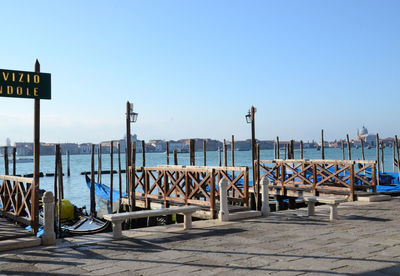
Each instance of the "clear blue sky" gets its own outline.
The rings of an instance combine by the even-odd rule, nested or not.
[[[356,130],[364,125],[373,133],[378,132],[384,137],[400,134],[399,110],[400,96],[400,1],[216,1],[2,1],[1,8],[0,68],[32,71],[36,57],[40,60],[42,72],[52,73],[52,101],[41,101],[41,140],[49,142],[98,142],[122,137],[125,132],[124,116],[126,101],[132,101],[140,117],[133,128],[139,139],[173,139],[199,137],[229,140],[233,133],[237,139],[247,139],[250,135],[250,128],[244,117],[251,105],[256,106],[256,135],[258,139],[301,139],[306,140],[319,139],[321,129],[325,129],[326,139],[344,138],[347,133],[354,138]],[[33,141],[33,100],[1,98],[0,144],[4,144],[7,136],[13,141]]]

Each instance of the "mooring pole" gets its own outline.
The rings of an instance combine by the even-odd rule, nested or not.
[[[351,160],[351,148],[349,136],[347,133],[346,137],[347,141],[348,155],[348,160]]]
[[[32,203],[33,203],[32,210],[33,214],[32,215],[32,223],[31,227],[35,235],[38,231],[39,213],[39,189],[40,181],[39,183],[40,165],[40,99],[36,98],[34,100],[34,140],[33,151],[34,159],[33,170],[34,170],[33,174],[34,184],[33,182]],[[40,63],[36,59],[35,68],[35,73],[40,73]]]
[[[109,200],[110,202],[110,206],[111,214],[113,211],[113,179],[114,175],[113,166],[113,141],[111,141],[110,148],[110,196]],[[121,198],[120,199],[121,201]]]
[[[398,176],[399,182],[400,180],[400,160],[399,149],[398,138],[396,134],[395,137],[395,144],[396,150],[397,160]]]
[[[206,159],[207,161],[206,156],[206,152],[207,142],[204,138],[203,143],[203,160],[204,158],[203,163],[205,167],[207,162]]]
[[[91,176],[90,195],[90,213],[92,217],[96,216],[96,212],[95,193],[95,186],[94,173],[95,167],[94,163],[95,159],[94,153],[95,155],[95,146],[96,145],[92,144],[91,149]]]
[[[377,169],[377,184],[380,185],[380,162],[379,145],[379,135],[377,132],[376,137],[376,153]]]
[[[324,160],[325,158],[325,153],[324,148],[325,150],[324,141],[324,131],[322,128],[321,133],[321,159]]]
[[[69,178],[70,174],[70,153],[68,149],[67,154],[67,175]]]
[[[119,204],[120,202],[119,207],[121,206],[122,196],[122,183],[121,166],[121,160],[120,147],[120,143],[118,143],[118,149],[117,147],[118,153],[118,168],[119,184],[119,195],[120,199]]]
[[[168,166],[170,162],[169,161],[169,143],[167,140],[166,145],[166,162]]]
[[[276,148],[276,159],[280,159],[280,147],[279,138],[277,135],[276,140],[276,145],[277,143]]]

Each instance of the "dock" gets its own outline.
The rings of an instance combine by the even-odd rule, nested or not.
[[[5,251],[12,249],[17,249],[22,248],[33,247],[37,246],[41,244],[41,239],[36,237],[31,231],[25,230],[24,228],[15,225],[11,222],[3,218],[0,218],[0,252]]]
[[[92,275],[158,275],[191,275],[299,275],[303,274],[342,275],[354,274],[361,275],[398,275],[400,271],[400,226],[397,218],[400,211],[400,198],[394,198],[390,201],[378,202],[348,202],[340,205],[340,219],[330,223],[328,206],[316,206],[317,216],[312,218],[306,217],[306,208],[272,213],[270,217],[249,219],[232,222],[220,222],[216,220],[198,221],[193,222],[193,230],[183,231],[180,224],[137,229],[124,231],[125,239],[112,241],[110,233],[61,239],[55,246],[18,250],[0,254],[0,271],[5,274],[39,274],[46,273]]]

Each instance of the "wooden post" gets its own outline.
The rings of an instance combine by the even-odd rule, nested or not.
[[[227,167],[227,146],[225,138],[224,141],[223,145],[224,161],[224,166]]]
[[[109,199],[110,203],[110,208],[112,214],[113,211],[113,178],[114,174],[113,167],[113,141],[111,141],[110,144],[110,195]]]
[[[190,164],[191,166],[195,166],[195,141],[194,139],[190,139]]]
[[[397,160],[397,165],[398,171],[399,181],[400,183],[400,168],[399,149],[398,138],[396,134],[395,136],[395,144],[396,148]]]
[[[277,152],[277,159],[280,159],[280,146],[279,139],[278,135],[276,139],[277,143],[276,141],[277,145],[277,150],[276,148]]]
[[[101,172],[102,168],[101,157],[102,151],[102,147],[100,143],[98,146],[98,170],[97,181],[98,183],[102,183]]]
[[[13,147],[12,155],[13,157],[13,174],[15,177],[16,173],[16,147]]]
[[[54,192],[54,201],[55,203],[58,202],[58,172],[59,156],[59,151],[58,149],[60,145],[58,144],[56,144],[55,151],[55,163],[54,180],[54,184],[53,188]],[[57,226],[59,225],[57,224],[56,224]],[[56,230],[59,231],[59,230],[60,229]],[[58,212],[57,215],[58,217]]]
[[[119,142],[117,146],[118,156],[118,168],[119,184],[119,195],[120,199],[119,204],[120,206],[118,207],[121,207],[122,195],[122,180],[121,163],[121,159],[120,148],[120,144]],[[120,209],[121,208],[117,209],[120,210]]]
[[[295,159],[294,154],[294,140],[290,140],[290,159]]]
[[[395,142],[393,139],[392,148],[393,164],[393,173],[395,173],[396,164],[395,149]]]
[[[273,159],[276,159],[276,142],[274,142],[273,145],[273,150],[274,152]]]
[[[351,160],[351,147],[348,133],[346,136],[347,141],[348,155],[348,160]]]
[[[8,148],[6,145],[3,149],[4,162],[5,170],[5,175],[9,175],[9,167],[8,152]]]
[[[58,223],[58,233],[60,237],[61,235],[61,227],[62,209],[62,199],[64,198],[63,191],[63,187],[62,182],[63,178],[62,173],[62,161],[61,148],[59,144],[58,145],[57,149],[58,151],[58,164],[57,166],[58,170],[57,174],[58,180]]]
[[[131,168],[130,172],[131,176],[130,177],[130,181],[128,184],[130,193],[129,195],[129,199],[131,211],[135,210],[136,206],[136,142],[133,142],[132,145],[131,164]],[[144,174],[144,165],[142,173]]]
[[[380,145],[381,151],[381,158],[382,170],[383,174],[385,172],[384,163],[384,145],[382,141],[381,143],[381,147]]]
[[[235,156],[234,147],[234,135],[232,135],[231,146],[231,163],[233,168],[235,165],[235,161],[234,154]],[[233,171],[232,171],[232,177],[234,180],[235,176],[235,172]]]
[[[380,164],[379,147],[379,136],[377,132],[376,137],[376,153],[377,169],[377,185],[380,185]]]
[[[67,154],[67,175],[69,178],[70,174],[70,153],[68,149]]]
[[[254,167],[256,171],[255,175],[254,173],[256,179],[254,183],[255,183],[256,191],[256,210],[261,210],[261,206],[260,187],[260,181],[259,177],[260,173],[260,165],[259,167],[260,159],[260,144],[257,144],[256,146],[257,156],[256,154],[256,159],[257,165],[254,165]]]
[[[39,216],[39,188],[40,184],[39,180],[40,168],[40,99],[34,98],[34,140],[33,149],[34,161],[33,168],[34,170],[33,175],[34,181],[33,185],[32,200],[33,205],[32,208],[32,223],[31,227],[32,227],[34,233],[36,234],[38,230]],[[40,65],[37,59],[36,61],[35,66],[35,73],[40,73]]]
[[[304,159],[303,150],[303,142],[301,139],[300,144],[300,159],[304,160],[302,159]]]
[[[178,165],[177,151],[175,150],[173,151],[174,165]]]
[[[218,151],[219,161],[219,165],[221,168],[222,164],[222,161],[220,147],[218,147]]]
[[[324,131],[322,128],[321,133],[321,159],[323,160],[325,159],[325,155],[324,148],[325,148],[324,145]]]
[[[216,206],[215,187],[215,169],[213,169],[208,173],[212,174],[210,176],[209,184],[210,182],[210,209],[212,218],[215,219],[216,217]],[[220,198],[222,198],[222,196],[224,195],[220,194]]]
[[[354,201],[355,200],[354,187],[354,164],[353,162],[350,166],[350,195],[351,201]]]
[[[145,142],[146,141],[142,140],[142,166],[145,167],[146,165],[145,150]]]
[[[167,140],[166,145],[166,164],[169,165],[170,164],[169,159],[169,143]]]
[[[131,109],[131,105],[129,101],[127,101],[126,106],[126,156],[125,164],[126,162],[126,183],[130,182],[129,181],[128,176],[128,169],[131,164],[130,162],[131,160],[131,126],[130,117]],[[128,185],[126,185],[126,189],[128,192]]]
[[[344,144],[344,140],[341,140],[341,144],[342,154],[342,159],[345,160],[345,155]]]
[[[90,196],[90,214],[95,217],[96,213],[95,192],[95,182],[94,177],[95,177],[94,173],[95,167],[95,146],[96,145],[92,144],[91,151],[91,177]]]
[[[253,182],[254,186],[256,182],[256,170],[254,162],[256,159],[256,147],[255,128],[255,114],[256,110],[254,106],[251,106],[250,114],[251,116],[251,140],[252,154],[252,158]],[[258,200],[255,203],[258,204]],[[258,207],[257,205],[255,206]]]
[[[203,163],[205,167],[207,164],[206,159],[207,143],[206,139],[204,139],[203,142],[203,157],[204,159]]]
[[[364,143],[363,139],[361,139],[361,143],[362,157],[363,162],[365,159],[364,147]]]
[[[65,199],[64,198],[63,180],[63,174],[62,161],[61,146],[59,149],[59,158],[58,171],[58,176],[59,194],[59,200]]]

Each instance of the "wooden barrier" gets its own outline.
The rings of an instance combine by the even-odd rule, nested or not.
[[[166,208],[172,203],[185,205],[192,204],[202,206],[210,210],[213,217],[216,217],[216,202],[219,198],[219,191],[217,187],[217,180],[226,179],[228,183],[227,190],[229,195],[228,199],[235,204],[249,206],[248,185],[248,167],[221,167],[199,166],[190,166],[166,165],[168,166],[146,167],[129,167],[130,173],[130,181],[129,186],[135,197],[144,199],[146,207],[149,208],[149,204],[151,200],[162,200]]]
[[[355,191],[371,191],[376,192],[376,185],[377,181],[376,174],[376,161],[329,160],[269,160],[256,162],[260,171],[259,180],[266,175],[270,181],[269,187],[278,195],[287,195],[289,191],[293,191],[298,194],[305,192],[316,196],[321,192],[325,194],[338,194],[348,196],[350,200],[355,200]],[[371,171],[368,175],[366,171]]]
[[[34,210],[33,194],[35,189],[34,179],[14,176],[4,175],[0,175],[0,180],[2,181],[0,187],[0,214],[7,217],[11,218],[18,222],[22,223],[26,225],[37,225],[38,221],[35,221]]]

